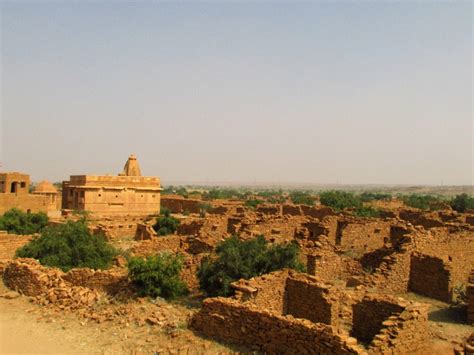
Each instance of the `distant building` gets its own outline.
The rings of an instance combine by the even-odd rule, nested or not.
[[[37,185],[34,193],[29,193],[30,187],[30,175],[16,172],[7,172],[5,173],[0,173],[0,215],[13,208],[17,208],[26,212],[45,212],[49,214],[59,210],[61,204],[58,192],[50,182],[43,181]]]
[[[62,207],[65,212],[72,210],[82,210],[91,212],[95,215],[150,215],[159,213],[160,209],[160,198],[161,186],[159,177],[147,177],[141,176],[141,171],[137,160],[134,155],[130,155],[124,167],[123,172],[117,176],[105,175],[80,175],[70,176],[70,181],[63,181],[63,188]]]

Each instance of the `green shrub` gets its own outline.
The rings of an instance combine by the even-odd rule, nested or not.
[[[180,223],[180,220],[175,218],[171,216],[159,216],[157,219],[156,223],[153,225],[153,229],[157,232],[157,234],[161,236],[165,235],[174,234],[178,227]]]
[[[461,213],[466,211],[468,209],[474,209],[474,198],[469,196],[465,193],[462,194],[458,195],[456,195],[452,200],[450,204],[452,208],[456,211]]]
[[[76,267],[87,267],[97,269],[105,269],[109,267],[114,256],[117,255],[117,251],[108,243],[103,235],[93,235],[89,230],[87,224],[83,221],[69,221],[64,224],[61,224],[45,228],[39,237],[34,239],[16,251],[16,257],[25,257],[37,259],[42,264],[47,266],[56,267],[66,271]]]
[[[367,207],[363,206],[356,209],[354,213],[356,216],[363,217],[380,217],[381,213],[380,214],[380,210],[377,209],[372,207]]]
[[[235,235],[218,244],[216,248],[216,255],[211,257],[204,258],[197,273],[199,280],[200,288],[210,296],[229,296],[234,292],[229,284],[242,278],[247,279],[284,268],[292,268],[300,271],[304,271],[304,265],[298,260],[299,252],[299,248],[297,244],[291,243],[269,246],[263,235],[250,240],[244,241],[239,240]]]
[[[366,202],[382,200],[390,201],[392,199],[392,195],[387,193],[380,193],[366,192],[362,192],[364,193],[360,194],[361,201]]]
[[[347,208],[362,208],[362,201],[360,197],[348,192],[340,191],[328,191],[320,193],[320,201],[323,205],[334,208],[335,210],[340,211]]]
[[[292,191],[289,195],[289,196],[291,200],[294,204],[313,205],[316,199],[314,196],[312,196],[309,192],[301,191]]]
[[[183,261],[181,256],[177,256],[167,253],[162,253],[154,256],[150,256],[145,259],[137,257],[131,258],[128,264],[129,277],[137,288],[140,296],[161,297],[168,299],[176,297],[187,293],[187,289],[186,285],[180,278],[180,274],[182,267]]]
[[[407,206],[424,210],[436,209],[436,208],[442,200],[435,196],[429,195],[410,194],[412,195],[404,196],[403,195],[402,200]]]
[[[256,208],[259,204],[263,204],[265,202],[262,200],[256,199],[252,199],[250,200],[246,200],[244,204],[246,206],[252,208]]]
[[[48,217],[45,213],[41,212],[37,213],[26,213],[18,209],[13,208],[0,217],[0,230],[6,230],[10,233],[19,234],[31,234],[40,232],[47,226],[48,222]]]
[[[160,210],[160,215],[167,217],[170,217],[171,215],[171,210],[169,208],[165,207],[161,207]]]

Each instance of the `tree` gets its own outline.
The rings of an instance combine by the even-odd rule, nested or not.
[[[289,195],[291,201],[295,204],[314,205],[316,198],[309,193],[310,192],[298,191],[292,191]]]
[[[320,193],[320,201],[323,205],[334,208],[335,210],[340,211],[347,208],[362,208],[362,202],[360,197],[348,192],[340,191],[327,191]]]
[[[34,239],[16,251],[16,256],[37,259],[42,265],[61,268],[64,272],[76,267],[87,267],[97,269],[105,269],[110,266],[113,258],[117,253],[114,247],[108,244],[103,235],[95,235],[90,232],[87,225],[83,220],[78,221],[67,221],[66,223],[47,227],[44,229],[39,237]]]
[[[453,209],[458,212],[462,213],[466,211],[468,209],[474,209],[474,198],[465,193],[459,195],[457,195],[453,198],[450,204]]]
[[[19,234],[31,234],[40,232],[47,226],[48,222],[48,217],[44,212],[32,213],[26,213],[18,209],[13,208],[0,217],[0,230],[6,230],[10,233]]]
[[[169,216],[160,216],[158,217],[156,222],[153,226],[153,228],[157,233],[157,234],[161,236],[175,233],[180,223],[180,220],[171,216],[167,215]]]
[[[167,299],[176,297],[187,293],[187,289],[186,284],[179,278],[183,263],[182,257],[173,255],[169,253],[162,253],[154,256],[150,256],[145,259],[137,257],[132,258],[128,263],[128,267],[129,277],[137,288],[140,296],[162,297]]]
[[[441,199],[436,196],[430,195],[426,195],[413,194],[402,197],[402,200],[407,206],[424,210],[432,210],[437,209],[440,205]]]
[[[233,292],[230,284],[242,278],[247,279],[284,268],[292,268],[300,271],[304,271],[304,265],[298,260],[299,252],[299,248],[297,244],[293,243],[288,243],[270,246],[263,236],[261,236],[245,241],[241,241],[237,236],[233,236],[218,244],[216,248],[216,255],[204,258],[197,273],[199,280],[200,288],[210,296],[230,296]]]

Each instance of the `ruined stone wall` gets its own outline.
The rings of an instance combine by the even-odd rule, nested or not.
[[[243,302],[250,302],[260,308],[282,315],[286,313],[286,305],[285,298],[286,282],[289,274],[294,272],[290,270],[283,270],[274,272],[247,280],[240,280],[232,284],[232,287],[236,290],[236,294],[235,298]]]
[[[158,236],[156,232],[152,227],[150,224],[140,223],[138,225],[137,223],[137,228],[135,234],[134,239],[139,241],[142,240],[150,240]]]
[[[15,256],[16,250],[23,246],[31,240],[32,236],[26,235],[18,235],[14,234],[0,233],[0,260],[11,259]]]
[[[34,213],[41,212],[45,212],[45,213],[57,210],[59,209],[56,203],[52,204],[50,196],[47,195],[31,194],[0,193],[0,215],[13,208],[17,208],[25,212],[29,211]],[[60,197],[58,194],[58,199]]]
[[[474,268],[471,272],[466,290],[467,297],[468,311],[468,321],[472,324],[474,324]]]
[[[119,292],[123,289],[129,287],[128,275],[126,268],[117,268],[109,270],[95,270],[87,268],[77,268],[71,270],[63,275],[63,280],[64,280],[72,285],[85,287],[110,294],[115,294]]]
[[[11,289],[22,293],[28,296],[37,296],[46,293],[50,287],[59,286],[66,283],[61,279],[64,274],[60,269],[49,269],[39,264],[39,262],[33,259],[21,258],[8,263],[4,271],[3,278],[5,285]]]
[[[337,215],[337,213],[329,207],[321,207],[311,206],[301,205],[301,209],[303,213],[304,216],[313,217],[321,220],[322,219],[328,216],[333,216]]]
[[[340,243],[340,247],[344,249],[350,249],[363,252],[372,251],[383,247],[386,241],[388,241],[390,236],[390,228],[391,222],[371,219],[365,218],[367,219],[361,219],[354,223],[349,223],[343,228]]]
[[[133,255],[138,256],[145,256],[154,255],[158,253],[166,251],[170,252],[175,253],[181,252],[187,250],[188,246],[188,238],[186,237],[174,235],[168,236],[162,236],[154,238],[150,240],[143,240],[142,242],[138,243],[133,246],[132,251]]]
[[[315,253],[307,255],[307,268],[308,274],[316,276],[324,280],[334,280],[338,279],[343,280],[347,280],[350,276],[361,274],[363,271],[361,264],[356,260],[350,257],[329,251],[319,251]]]
[[[382,322],[380,331],[375,336],[369,346],[369,353],[378,354],[405,354],[418,353],[422,354],[427,352],[427,345],[431,337],[429,329],[428,318],[428,313],[429,305],[415,304],[406,306],[400,314],[391,316],[386,320]]]
[[[422,226],[427,229],[437,227],[443,227],[443,222],[439,220],[438,214],[434,213],[430,213],[421,211],[411,210],[400,210],[399,215],[400,219],[407,221],[416,226]]]
[[[404,307],[389,299],[384,297],[370,296],[366,296],[362,301],[357,303],[352,306],[353,310],[353,320],[352,335],[360,341],[365,343],[369,343],[374,339],[375,335],[379,333],[382,328],[382,323],[391,316],[400,314],[404,309]]]
[[[282,215],[297,216],[302,216],[302,212],[303,213],[300,205],[295,205],[285,204],[283,205],[282,206]]]
[[[319,282],[309,276],[301,274],[297,275],[296,274],[287,278],[286,285],[286,313],[298,318],[302,318],[307,319],[315,323],[322,323],[330,325],[338,325],[339,306],[338,299],[341,297],[338,291],[330,285]]]
[[[408,290],[408,286],[410,271],[410,253],[403,251],[393,251],[395,252],[382,258],[380,265],[370,274],[366,276],[364,283],[370,287],[375,287],[390,293],[406,293]]]
[[[452,298],[452,291],[450,267],[446,261],[440,258],[414,252],[411,257],[411,262],[409,284],[409,290],[419,294],[446,302],[451,302]]]
[[[204,220],[202,219],[186,219],[181,222],[177,229],[177,234],[180,235],[193,235],[197,236],[199,233],[204,224]]]
[[[110,294],[114,294],[129,286],[126,269],[95,270],[87,268],[81,268],[73,269],[66,273],[56,268],[50,268],[42,266],[37,260],[26,258],[21,258],[13,260],[7,264],[3,275],[3,279],[6,286],[23,294],[30,296],[36,296],[48,293],[51,288],[56,287],[62,288],[79,287],[86,287],[93,290],[102,291]]]
[[[274,314],[252,304],[242,304],[237,300],[222,298],[211,298],[204,301],[203,306],[200,311],[193,316],[191,323],[192,328],[209,337],[231,343],[244,345],[254,350],[266,353],[332,354],[361,354],[362,350],[354,339],[336,332],[333,327],[323,324],[315,323],[302,319],[295,319]]]
[[[280,205],[258,205],[256,208],[256,212],[259,213],[261,213],[265,215],[276,216],[281,216],[282,214],[282,206]]]
[[[161,206],[169,209],[173,213],[182,213],[186,212],[191,213],[200,213],[200,207],[203,202],[204,201],[191,199],[186,199],[179,197],[161,196]]]

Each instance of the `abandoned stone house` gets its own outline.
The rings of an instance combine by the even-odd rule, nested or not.
[[[159,177],[149,177],[141,176],[141,170],[138,161],[134,155],[130,155],[124,167],[123,172],[117,176],[107,175],[78,175],[70,176],[70,181],[63,181],[62,198],[62,207],[64,212],[75,210],[90,211],[94,216],[123,215],[142,215],[144,216],[159,213],[160,209],[160,193],[162,189]]]
[[[26,212],[41,212],[52,213],[59,210],[60,204],[60,196],[54,186],[50,183],[46,181],[42,181],[37,185],[32,193],[30,193],[30,187],[31,183],[29,174],[14,172],[0,173],[0,215],[13,208],[17,208]]]

